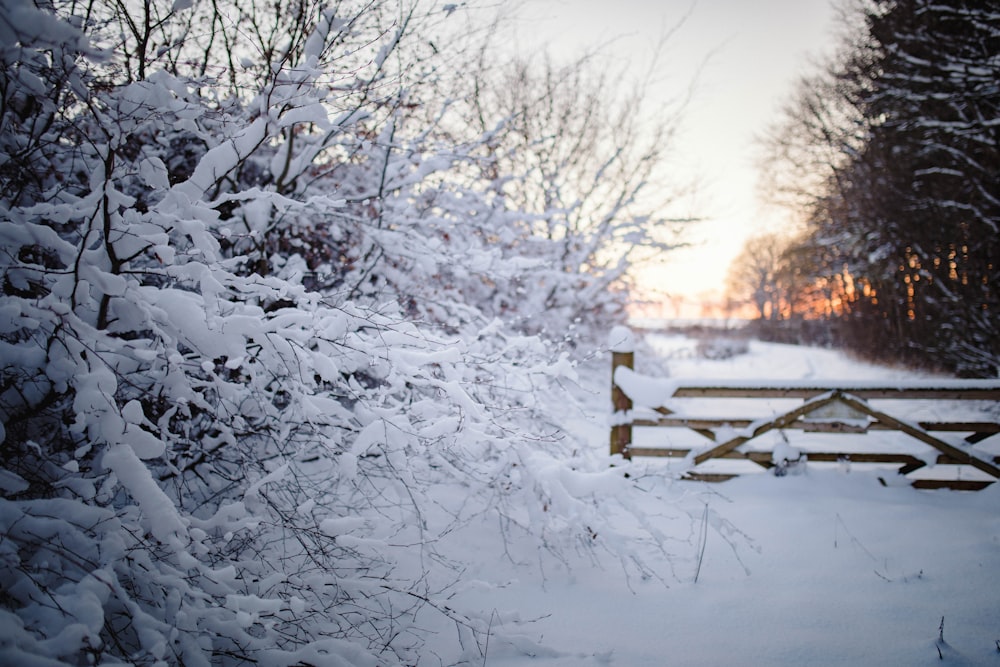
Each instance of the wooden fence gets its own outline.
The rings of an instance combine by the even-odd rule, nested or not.
[[[899,431],[932,448],[933,457],[896,452],[851,451],[847,449],[803,452],[809,461],[898,464],[901,476],[915,472],[929,463],[971,466],[982,473],[979,479],[917,479],[911,483],[920,488],[981,489],[1000,478],[1000,456],[991,457],[972,451],[970,446],[1000,432],[996,408],[988,413],[995,421],[943,420],[909,422],[875,407],[870,401],[892,400],[895,406],[900,401],[1000,401],[1000,381],[967,381],[907,382],[898,386],[850,383],[771,382],[767,383],[701,382],[680,383],[641,376],[634,371],[634,352],[614,351],[612,359],[612,399],[613,415],[610,436],[610,451],[627,459],[637,456],[688,458],[692,468],[711,459],[740,459],[780,471],[786,462],[776,459],[775,452],[740,447],[770,431],[799,430],[807,432],[863,435],[876,430]],[[738,415],[703,417],[688,416],[662,404],[669,401],[674,408],[685,401],[676,399],[734,399],[802,399],[795,407],[756,419]],[[633,427],[668,427],[688,429],[708,440],[702,448],[644,447],[633,444]],[[684,478],[720,482],[736,475],[729,473],[705,473],[692,469]],[[961,444],[950,444],[934,434],[946,432],[966,434]]]

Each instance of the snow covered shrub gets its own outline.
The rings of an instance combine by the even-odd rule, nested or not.
[[[8,94],[15,98],[29,81],[41,99],[28,126],[46,126],[53,136],[26,137],[20,112],[4,105],[5,164],[20,170],[18,159],[40,156],[55,166],[8,176],[3,205],[3,381],[0,399],[4,428],[2,529],[4,568],[4,662],[18,663],[33,654],[75,663],[88,653],[97,661],[291,664],[325,659],[350,664],[377,664],[371,651],[387,651],[401,660],[419,641],[399,625],[398,616],[430,601],[413,588],[427,573],[395,575],[389,539],[411,524],[434,460],[450,458],[446,438],[474,438],[459,414],[477,403],[460,387],[468,371],[458,369],[459,349],[412,326],[390,305],[377,310],[345,300],[333,304],[303,287],[294,254],[280,256],[268,226],[276,219],[327,215],[340,204],[324,196],[297,199],[248,177],[263,147],[300,122],[325,123],[326,111],[310,95],[309,72],[288,71],[246,104],[204,96],[190,81],[158,69],[129,84],[100,86],[104,71],[81,58],[85,36],[32,7],[8,6],[4,23],[18,31],[8,51]],[[35,41],[31,23],[41,18],[58,27],[59,44]],[[60,107],[58,85],[75,80],[74,100]],[[56,61],[64,69],[43,79],[31,67]],[[322,43],[325,17],[313,32]]]
[[[513,206],[476,167],[490,133],[448,143],[449,134],[408,107],[420,98],[407,86],[425,67],[426,40],[407,40],[413,21],[437,22],[451,12],[386,2],[337,5],[153,2],[137,7],[97,3],[86,17],[74,2],[43,10],[26,1],[0,6],[0,96],[0,438],[0,663],[47,658],[67,664],[416,664],[431,626],[445,618],[462,639],[445,661],[476,658],[490,622],[448,604],[463,567],[437,549],[443,538],[488,516],[554,554],[602,529],[593,489],[614,487],[624,479],[601,464],[575,458],[537,398],[575,373],[567,354],[533,332],[548,326],[565,333],[594,294],[586,269],[553,268],[554,241],[533,227],[534,213]],[[518,315],[539,321],[512,327],[502,318]]]

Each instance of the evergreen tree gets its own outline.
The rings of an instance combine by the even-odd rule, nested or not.
[[[939,356],[961,374],[995,375],[1000,349],[996,336],[998,302],[1000,206],[995,185],[1000,182],[1000,26],[1000,3],[957,0],[947,3],[910,0],[899,2],[879,2],[868,14],[871,36],[879,55],[861,80],[863,108],[873,127],[865,158],[884,176],[870,184],[875,191],[868,214],[878,274],[887,316],[898,321],[901,346]]]

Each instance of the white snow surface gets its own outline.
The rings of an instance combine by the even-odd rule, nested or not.
[[[793,476],[747,475],[719,484],[675,480],[676,465],[652,458],[619,463],[614,470],[628,472],[628,491],[592,473],[593,502],[600,505],[602,492],[614,492],[622,502],[607,513],[626,535],[633,526],[636,541],[602,545],[602,533],[557,559],[531,539],[503,539],[493,521],[466,528],[449,547],[457,560],[466,563],[466,578],[452,602],[489,620],[489,639],[482,664],[492,667],[610,665],[633,667],[672,665],[997,665],[1000,659],[1000,483],[978,492],[915,489],[905,484],[880,484],[887,471],[807,464]],[[753,342],[748,353],[726,361],[709,361],[677,353],[692,341],[655,336],[638,345],[637,366],[655,350],[674,379],[725,377],[839,380],[908,381],[916,374],[862,364],[825,350]],[[609,358],[604,356],[605,373],[594,372],[576,389],[587,404],[586,413],[562,416],[569,435],[599,455],[607,446]],[[429,654],[455,640],[445,628],[428,647]],[[554,396],[552,410],[559,412],[559,398]]]
[[[608,343],[609,349],[613,352],[633,352],[635,348],[635,342],[633,333],[628,327],[622,326],[614,326],[608,336]]]

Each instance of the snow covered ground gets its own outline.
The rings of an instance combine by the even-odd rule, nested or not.
[[[631,463],[624,502],[610,509],[608,519],[647,538],[631,543],[617,535],[617,549],[602,549],[603,534],[591,535],[592,543],[555,554],[509,535],[501,537],[491,522],[455,540],[464,561],[478,564],[452,602],[477,612],[490,623],[490,640],[481,664],[496,667],[594,665],[647,666],[690,665],[1000,665],[1000,483],[978,492],[930,491],[878,483],[885,471],[810,466],[801,474],[778,478],[768,474],[745,476],[721,484],[675,481],[666,463],[649,458]],[[671,377],[862,379],[907,379],[913,374],[860,364],[831,351],[753,343],[747,353],[728,360],[708,361],[684,352],[694,343],[681,338],[655,337],[648,342],[667,363]],[[606,376],[581,392],[589,409],[564,419],[573,437],[600,453],[607,447]],[[454,640],[454,634],[441,633],[443,644]]]

